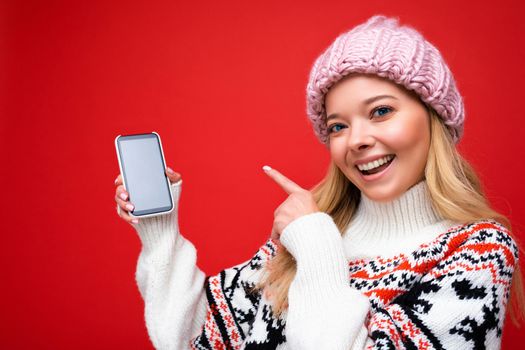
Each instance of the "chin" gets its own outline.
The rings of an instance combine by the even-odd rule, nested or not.
[[[389,202],[394,200],[400,196],[404,192],[398,188],[386,188],[380,186],[376,188],[371,188],[361,189],[361,192],[367,196],[370,199],[377,202]]]
[[[398,197],[398,195],[388,194],[377,194],[373,192],[374,193],[361,192],[363,193],[369,198],[373,201],[378,202],[389,202],[393,200]]]

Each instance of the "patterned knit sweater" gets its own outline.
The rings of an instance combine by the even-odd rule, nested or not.
[[[305,215],[291,222],[282,232],[281,242],[297,261],[297,272],[288,292],[288,308],[279,319],[273,315],[271,303],[263,293],[250,291],[264,273],[266,263],[274,256],[278,248],[271,239],[265,242],[249,260],[208,277],[196,266],[196,248],[179,233],[177,210],[168,215],[142,219],[135,227],[143,245],[137,264],[136,280],[145,304],[145,319],[150,338],[156,349],[429,349],[499,349],[508,298],[514,269],[518,263],[518,248],[506,228],[491,219],[464,225],[442,219],[432,207],[426,182],[422,181],[411,188],[399,198],[389,203],[377,203],[362,195],[358,210],[342,236],[330,215],[321,212]],[[173,185],[174,202],[178,204],[183,180]]]

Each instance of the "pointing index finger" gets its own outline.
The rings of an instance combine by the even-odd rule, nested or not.
[[[271,178],[279,185],[280,185],[283,190],[289,194],[293,193],[291,192],[296,192],[303,191],[304,189],[294,182],[282,174],[278,171],[269,167],[270,166],[264,166],[263,169],[269,176]]]

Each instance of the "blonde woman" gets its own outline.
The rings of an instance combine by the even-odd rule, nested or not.
[[[326,177],[312,189],[305,189],[276,170],[264,166],[266,174],[290,195],[276,210],[271,238],[249,260],[208,277],[196,266],[196,248],[179,233],[176,209],[169,215],[143,219],[133,225],[143,243],[135,276],[145,303],[146,322],[151,341],[159,349],[499,349],[507,310],[519,321],[523,313],[517,241],[511,233],[509,221],[490,207],[475,172],[455,149],[463,133],[464,114],[463,103],[450,70],[437,49],[411,27],[400,26],[397,19],[375,16],[340,36],[314,61],[307,89],[307,111],[316,135],[330,153],[331,161]],[[116,199],[122,219],[132,222],[125,205],[130,205],[119,175],[116,181]],[[167,173],[173,184],[175,204],[181,196],[182,177],[168,168]]]

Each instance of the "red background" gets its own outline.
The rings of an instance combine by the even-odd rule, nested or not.
[[[305,88],[311,64],[336,36],[377,13],[400,17],[401,22],[413,25],[441,50],[454,73],[466,105],[466,132],[459,148],[479,172],[493,205],[512,219],[515,234],[523,238],[525,210],[523,198],[523,107],[522,86],[525,76],[523,4],[516,1],[479,2],[447,1],[434,2],[392,1],[145,1],[9,1],[0,3],[0,116],[2,205],[1,302],[0,345],[5,349],[82,349],[151,349],[144,322],[143,304],[133,277],[141,244],[133,228],[119,218],[115,211],[113,179],[119,174],[113,141],[116,135],[156,131],[161,135],[168,164],[184,176],[180,213],[181,232],[198,247],[200,266],[208,275],[247,259],[269,237],[274,211],[287,195],[261,171],[262,164],[269,164],[306,188],[323,178],[330,155],[315,138],[305,115]],[[503,350],[525,341],[525,335],[508,323],[504,333]]]

